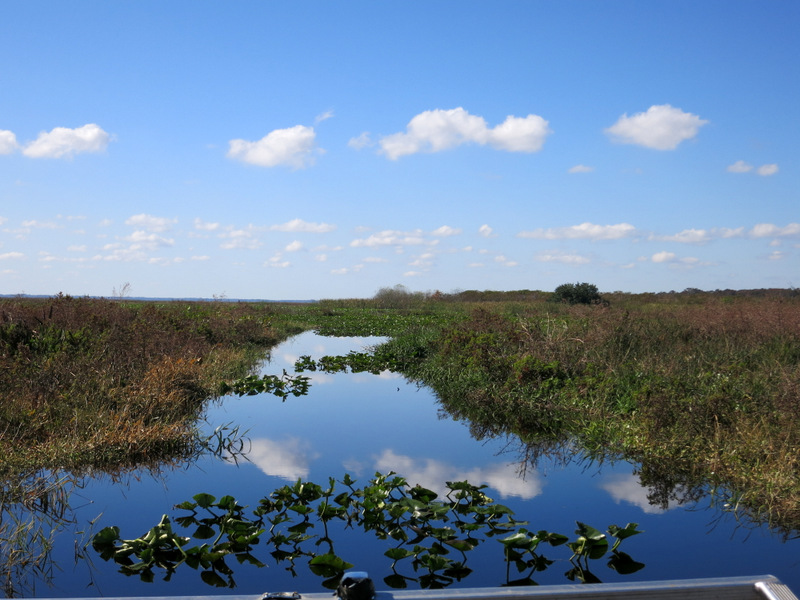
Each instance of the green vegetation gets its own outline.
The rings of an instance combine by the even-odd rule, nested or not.
[[[145,303],[59,296],[48,300],[3,300],[0,307],[0,472],[11,473],[20,469],[114,465],[152,460],[192,450],[194,427],[206,400],[218,394],[220,381],[244,375],[271,345],[304,328],[285,318],[274,325],[274,310],[270,305],[213,303]]]
[[[3,481],[0,532],[5,573],[22,564],[46,565],[47,523],[32,531],[20,516],[40,497],[49,504],[61,486],[48,487],[47,468],[67,479],[88,469],[113,471],[133,466],[185,459],[199,452],[235,452],[238,432],[218,431],[212,439],[199,439],[196,424],[206,402],[222,394],[270,392],[285,398],[307,392],[308,381],[301,375],[253,376],[254,368],[274,344],[297,332],[313,329],[324,335],[376,335],[391,338],[372,352],[298,361],[297,370],[393,370],[432,388],[451,416],[468,422],[474,436],[518,435],[531,462],[544,452],[577,453],[599,461],[625,459],[637,464],[641,481],[652,490],[650,501],[655,504],[694,499],[712,491],[726,508],[793,536],[800,530],[800,295],[793,290],[724,291],[641,294],[603,293],[602,302],[551,302],[552,294],[527,290],[504,292],[413,293],[399,286],[379,291],[375,298],[300,304],[213,302],[147,302],[75,298],[0,300],[0,471]]]
[[[617,549],[623,540],[639,533],[634,522],[622,527],[610,525],[608,535],[580,522],[574,538],[544,530],[534,532],[522,527],[528,523],[515,520],[510,508],[496,503],[479,488],[466,481],[445,483],[448,491],[442,499],[433,490],[411,485],[399,475],[377,473],[363,488],[355,487],[356,481],[346,474],[342,480],[343,491],[336,490],[336,481],[331,477],[326,488],[312,482],[297,481],[272,492],[248,513],[231,495],[218,499],[208,494],[199,494],[175,507],[187,513],[172,519],[167,515],[139,539],[121,539],[119,527],[106,527],[94,536],[92,546],[104,560],[113,560],[125,575],[138,575],[143,581],[152,581],[158,568],[168,579],[181,564],[197,570],[205,583],[219,587],[235,587],[234,572],[225,559],[230,556],[240,564],[266,566],[258,556],[264,546],[277,564],[285,564],[294,575],[297,561],[303,559],[312,573],[325,579],[322,585],[335,590],[343,573],[354,565],[337,554],[332,526],[339,522],[385,541],[387,564],[391,572],[382,581],[391,588],[406,588],[412,580],[424,588],[441,588],[470,576],[467,553],[496,537],[507,565],[506,585],[535,585],[532,575],[545,570],[555,562],[542,554],[542,546],[563,546],[569,551],[563,560],[571,567],[565,575],[572,580],[595,582],[600,580],[589,570],[590,561],[607,557],[607,566],[620,574],[634,573],[645,566]],[[181,536],[173,526],[173,521],[192,535]],[[512,565],[522,577],[510,579]],[[414,575],[403,574],[403,564],[411,568]],[[190,545],[192,539],[202,542],[198,545]]]
[[[556,288],[551,298],[552,302],[563,302],[571,305],[578,304],[601,304],[604,302],[599,293],[597,286],[587,283],[579,283],[575,284],[568,283],[560,285]]]
[[[597,459],[626,459],[639,464],[642,482],[654,489],[651,502],[664,505],[670,500],[691,499],[710,488],[718,491],[731,506],[790,534],[800,529],[800,422],[797,417],[800,382],[800,297],[792,293],[722,294],[691,292],[684,294],[646,295],[613,295],[609,305],[496,302],[464,306],[463,318],[443,320],[438,328],[410,328],[378,348],[370,358],[354,355],[343,360],[363,370],[395,369],[435,390],[442,404],[455,418],[469,421],[476,436],[516,433],[535,457],[538,448],[566,447]]]

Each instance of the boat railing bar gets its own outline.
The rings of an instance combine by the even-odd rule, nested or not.
[[[636,582],[588,584],[571,584],[536,586],[446,589],[434,590],[412,590],[378,591],[374,600],[547,600],[670,600],[680,599],[693,600],[799,600],[789,588],[772,575]],[[177,596],[141,597],[145,600],[258,600],[271,598],[295,598],[301,600],[332,600],[334,596],[332,592],[297,593],[277,592],[258,595]],[[104,600],[132,600],[135,596],[104,598]],[[57,600],[87,600],[77,598],[63,599]]]

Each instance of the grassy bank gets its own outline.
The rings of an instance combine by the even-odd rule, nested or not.
[[[447,411],[469,421],[476,436],[516,433],[535,456],[538,449],[569,446],[598,459],[624,458],[640,464],[640,474],[656,503],[691,497],[713,486],[732,504],[791,532],[800,529],[800,418],[800,296],[786,292],[605,295],[608,305],[574,306],[551,303],[544,292],[465,292],[455,295],[406,293],[394,288],[367,300],[326,301],[309,305],[213,302],[133,302],[60,297],[44,300],[6,300],[0,305],[0,464],[9,474],[23,468],[94,466],[152,460],[184,452],[193,442],[194,425],[207,400],[218,393],[221,383],[243,376],[272,345],[299,331],[313,328],[326,335],[381,335],[393,338],[370,358],[374,365],[388,366],[434,388]]]
[[[207,399],[214,397],[221,381],[245,374],[269,347],[302,328],[281,305],[183,302],[153,303],[58,296],[50,299],[13,299],[0,302],[0,467],[7,472],[25,468],[94,466],[152,460],[186,451],[193,441],[193,426]]]
[[[470,421],[476,436],[513,432],[533,448],[561,443],[577,446],[583,453],[602,459],[625,458],[641,464],[641,480],[652,487],[652,501],[660,503],[694,497],[702,488],[717,487],[731,504],[792,533],[800,528],[800,357],[800,298],[783,295],[746,295],[684,294],[656,296],[624,296],[613,298],[609,306],[568,306],[545,302],[492,302],[472,304],[467,317],[433,332],[406,331],[377,352],[386,363],[397,365],[405,374],[434,388],[448,412]]]

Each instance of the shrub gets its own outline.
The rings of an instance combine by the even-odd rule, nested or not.
[[[597,286],[586,282],[573,284],[567,283],[561,285],[556,288],[551,298],[552,302],[566,303],[571,305],[578,304],[607,304],[599,294]]]

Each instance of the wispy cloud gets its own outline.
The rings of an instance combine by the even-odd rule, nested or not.
[[[324,233],[332,231],[336,229],[336,225],[324,223],[319,223],[307,222],[301,219],[297,218],[283,224],[275,225],[270,227],[271,230],[286,232],[297,232],[320,233]]]
[[[614,141],[625,144],[633,144],[659,150],[673,150],[683,141],[695,138],[700,128],[709,122],[693,114],[685,112],[668,104],[651,106],[646,112],[638,113],[632,116],[625,114],[613,125],[605,130],[606,134]]]
[[[170,230],[173,224],[177,223],[177,219],[172,218],[158,217],[152,215],[141,213],[143,214],[133,215],[125,221],[125,224],[136,227],[140,227],[153,232],[164,232]]]
[[[583,164],[579,164],[572,167],[567,172],[572,174],[579,173],[587,173],[595,171],[594,167],[582,165]]]
[[[385,230],[364,238],[353,240],[349,245],[353,247],[370,247],[393,246],[408,246],[421,245],[427,243],[421,230],[417,230],[410,232],[405,232],[393,230]]]
[[[726,170],[732,173],[745,173],[752,172],[754,168],[753,165],[749,164],[742,160],[739,160],[728,166]],[[769,176],[774,175],[779,172],[779,165],[772,163],[774,164],[764,164],[755,169],[755,173],[761,176]]]
[[[585,222],[578,225],[566,227],[554,228],[541,228],[530,231],[519,232],[518,237],[522,238],[539,239],[576,239],[599,240],[607,240],[618,239],[631,236],[636,232],[636,228],[632,225],[627,223],[623,223],[612,225],[599,225]]]
[[[585,256],[576,253],[564,252],[556,250],[546,252],[542,252],[535,255],[534,259],[540,262],[551,262],[572,265],[581,265],[590,263],[591,259]]]
[[[403,156],[423,152],[439,152],[470,143],[489,146],[496,149],[512,152],[535,152],[541,149],[547,136],[552,133],[546,120],[539,116],[531,114],[525,117],[508,116],[504,122],[490,129],[482,117],[473,115],[460,107],[455,109],[445,110],[439,109],[426,111],[412,118],[405,131],[384,137],[380,139],[381,153],[394,160]]]

